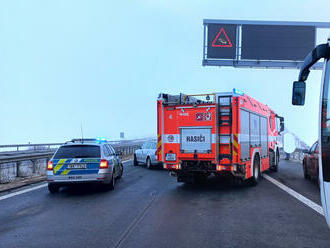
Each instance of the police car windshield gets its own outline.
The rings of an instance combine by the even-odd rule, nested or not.
[[[63,146],[59,148],[54,157],[54,159],[67,158],[100,158],[100,148],[99,146],[91,145],[74,145],[70,146]]]

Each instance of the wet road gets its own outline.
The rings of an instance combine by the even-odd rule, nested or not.
[[[0,201],[0,247],[190,247],[326,247],[330,247],[330,233],[323,216],[291,196],[267,180],[262,180],[257,187],[251,187],[244,184],[234,185],[212,176],[204,185],[187,185],[176,182],[176,178],[170,177],[165,170],[149,170],[141,166],[135,167],[127,161],[123,177],[117,182],[115,191],[105,191],[98,187],[90,186],[75,188],[63,188],[59,194],[52,195],[48,193],[47,186]],[[320,205],[319,191],[315,183],[303,179],[301,167],[298,163],[281,161],[279,172],[267,174]]]

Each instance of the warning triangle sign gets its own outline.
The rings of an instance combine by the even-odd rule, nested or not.
[[[231,47],[233,46],[230,39],[229,38],[224,28],[220,28],[222,29],[220,30],[215,38],[212,43],[212,47]]]

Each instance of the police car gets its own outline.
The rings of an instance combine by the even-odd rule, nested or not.
[[[115,181],[121,177],[123,173],[123,167],[121,159],[121,152],[116,152],[115,150],[110,144],[103,140],[93,139],[74,139],[68,142],[67,142],[58,149],[47,165],[47,174],[48,188],[51,193],[55,193],[59,191],[60,187],[80,183],[86,183],[90,182],[103,184],[108,189],[113,190],[115,186]]]

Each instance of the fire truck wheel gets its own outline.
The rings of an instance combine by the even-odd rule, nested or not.
[[[138,163],[135,153],[134,156],[133,165],[136,166],[138,165]]]
[[[152,169],[153,167],[151,161],[149,157],[147,157],[146,161],[146,165],[148,169]]]
[[[257,154],[254,158],[253,165],[253,177],[252,175],[251,182],[250,180],[252,186],[256,186],[260,180],[261,175],[260,174],[260,159],[258,155]]]
[[[271,150],[269,152],[270,168],[270,170],[276,172],[278,171],[278,156],[275,157],[275,152]]]
[[[276,153],[275,166],[274,171],[277,172],[278,171],[279,163],[279,154],[278,149]]]

